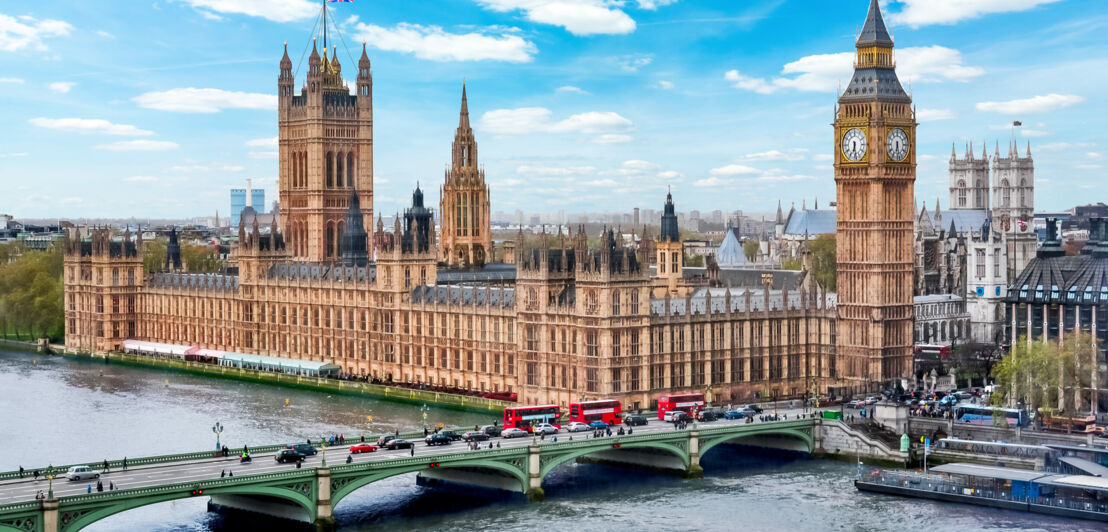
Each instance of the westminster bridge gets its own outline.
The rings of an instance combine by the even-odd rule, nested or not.
[[[210,507],[244,510],[294,520],[326,531],[335,527],[332,509],[346,496],[364,486],[389,477],[416,472],[421,483],[443,481],[523,493],[532,501],[543,500],[542,479],[562,463],[577,460],[671,472],[691,478],[701,477],[700,457],[714,446],[728,442],[790,450],[804,453],[857,455],[901,462],[905,457],[896,450],[855,431],[841,421],[811,417],[767,422],[720,421],[676,431],[672,424],[657,422],[635,428],[634,434],[592,438],[590,433],[559,434],[556,441],[530,438],[499,439],[497,448],[457,451],[455,447],[430,447],[418,442],[414,449],[350,455],[346,445],[325,448],[317,455],[306,458],[301,466],[277,463],[272,456],[285,445],[251,446],[252,462],[241,465],[234,451],[229,458],[215,451],[127,459],[126,471],[121,460],[109,461],[109,471],[100,477],[106,491],[91,490],[89,481],[67,482],[62,475],[70,465],[87,465],[100,472],[103,461],[50,467],[56,478],[33,480],[30,471],[0,473],[0,531],[49,532],[74,532],[109,516],[142,506],[191,497],[210,497]]]

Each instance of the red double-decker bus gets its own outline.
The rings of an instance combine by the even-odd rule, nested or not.
[[[559,421],[561,414],[559,405],[541,405],[539,406],[528,406],[508,407],[504,409],[504,413],[503,424],[504,428],[518,428],[530,431],[532,426],[544,423],[549,423],[560,428]]]
[[[684,393],[682,394],[668,394],[660,396],[658,400],[658,418],[664,420],[666,412],[674,410],[681,410],[693,414],[705,406],[705,397],[703,393]]]
[[[621,423],[621,415],[622,411],[620,402],[616,400],[595,400],[570,403],[568,421],[575,422],[589,423],[593,421],[599,420],[609,425],[617,424]]]

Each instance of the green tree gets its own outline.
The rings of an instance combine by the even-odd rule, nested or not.
[[[837,274],[836,245],[835,234],[824,234],[809,242],[809,248],[812,254],[813,264],[813,270],[816,276],[816,280],[828,291],[837,291]]]
[[[219,256],[217,252],[208,246],[192,244],[183,244],[181,247],[181,256],[183,264],[188,271],[193,272],[200,272],[207,273],[216,272],[223,268],[224,262]]]
[[[63,283],[62,278],[63,258],[61,246],[53,246],[47,251],[32,251],[23,253],[17,256],[8,254],[8,262],[0,263],[0,333],[7,337],[10,331],[21,340],[26,332],[28,338],[48,336],[52,339],[61,339],[64,330]]]
[[[703,256],[699,255],[695,255],[693,256],[685,256],[684,261],[684,266],[689,267],[703,267],[705,263]]]
[[[755,262],[757,258],[758,254],[760,250],[760,246],[758,242],[754,240],[748,240],[743,243],[743,251],[745,256],[747,260],[751,262]]]
[[[798,271],[802,269],[802,265],[801,261],[797,259],[790,258],[784,260],[781,265],[781,268],[785,270],[796,270]]]
[[[167,245],[167,240],[163,238],[159,238],[151,241],[144,241],[142,248],[144,273],[151,273],[164,270]]]

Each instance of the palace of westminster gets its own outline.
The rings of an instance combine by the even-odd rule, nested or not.
[[[804,270],[685,269],[672,196],[666,199],[660,234],[636,248],[626,246],[608,229],[592,247],[584,232],[517,239],[508,264],[493,263],[489,197],[463,88],[459,121],[441,194],[439,232],[418,186],[407,209],[389,232],[373,214],[373,120],[371,63],[362,47],[353,94],[344,82],[337,56],[312,49],[305,83],[297,93],[287,50],[279,65],[278,90],[280,216],[270,227],[241,223],[237,247],[223,273],[195,273],[182,270],[176,238],[171,238],[164,271],[144,275],[141,237],[99,229],[67,243],[64,274],[67,348],[86,351],[118,350],[126,338],[338,364],[346,374],[387,380],[518,394],[520,402],[565,404],[579,399],[618,398],[629,407],[648,407],[664,392],[710,390],[716,400],[744,401],[757,395],[791,397],[879,388],[911,377],[913,340],[914,188],[916,168],[916,122],[911,100],[896,76],[892,41],[875,0],[856,42],[855,73],[837,102],[834,129],[836,151],[838,292],[833,294],[816,283],[806,252]]]

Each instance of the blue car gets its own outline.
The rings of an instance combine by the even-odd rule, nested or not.
[[[607,423],[599,420],[596,420],[589,423],[588,426],[593,429],[602,430],[606,429],[609,427]]]
[[[725,418],[729,420],[742,419],[747,416],[741,411],[735,410],[728,410],[724,415]]]

